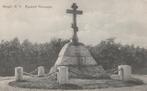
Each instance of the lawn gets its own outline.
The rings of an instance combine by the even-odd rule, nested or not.
[[[72,79],[72,82],[76,81],[74,82],[78,84],[69,83],[71,84],[65,84],[59,85],[57,81],[55,80],[50,79],[41,77],[28,77],[30,78],[25,78],[25,80],[23,81],[19,81],[21,82],[15,81],[9,82],[9,85],[15,87],[26,88],[45,89],[94,89],[109,88],[113,88],[128,87],[139,85],[141,85],[144,83],[140,80],[136,79],[131,79],[128,81],[124,81],[109,79],[98,80],[94,79],[90,81],[92,82],[86,83],[88,82],[84,82],[83,78],[81,82],[79,79]]]

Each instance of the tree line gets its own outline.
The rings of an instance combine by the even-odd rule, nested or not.
[[[50,69],[54,64],[62,47],[67,43],[70,41],[68,40],[57,39],[53,39],[49,42],[43,43],[33,43],[28,40],[27,39],[22,42],[20,42],[18,38],[14,38],[13,40],[8,41],[2,40],[0,43],[0,75],[3,76],[10,75],[14,75],[14,68],[18,66],[22,66],[26,72],[28,72],[32,71],[39,66],[45,66],[46,72],[49,72]],[[134,45],[122,45],[121,43],[117,43],[116,44],[115,39],[111,38],[110,39],[104,40],[94,46],[87,46],[87,47],[98,64],[103,66],[105,68],[103,69],[109,70],[114,68],[121,64],[126,64],[130,65],[135,69],[137,69],[141,67],[145,67],[146,62],[147,58],[147,49],[138,47],[134,47]]]
[[[136,46],[132,44],[133,45],[123,45],[120,43],[116,43],[114,38],[110,38],[104,41],[101,41],[100,43],[93,47],[90,47],[90,49],[91,53],[97,62],[97,63],[102,65],[105,69],[113,69],[118,67],[118,65],[130,65],[132,68],[133,72],[136,72],[146,67],[147,65],[147,49],[143,48],[142,48],[138,46],[134,47]]]

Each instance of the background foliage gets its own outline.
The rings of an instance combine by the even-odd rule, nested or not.
[[[68,40],[56,39],[52,39],[50,42],[46,43],[33,43],[28,40],[24,40],[21,44],[18,38],[14,38],[14,39],[10,41],[6,41],[2,40],[0,44],[0,74],[1,76],[10,75],[14,75],[14,68],[18,66],[22,66],[26,72],[28,72],[32,71],[39,66],[45,66],[46,72],[50,71],[49,70],[54,64],[58,56],[58,54],[61,49],[64,45],[66,43],[70,41]],[[107,69],[109,70],[117,67],[117,65],[123,64],[127,64],[132,66],[134,71],[144,68],[145,68],[147,61],[146,63],[147,57],[147,49],[142,48],[138,47],[134,47],[134,45],[123,45],[114,41],[116,39],[111,38],[106,40],[100,42],[100,43],[95,46],[87,46],[87,47],[90,51],[93,57],[94,57],[98,64],[102,65],[107,71]]]

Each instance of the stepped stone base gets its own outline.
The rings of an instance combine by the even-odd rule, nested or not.
[[[109,76],[105,71],[102,66],[98,66],[94,65],[92,66],[82,66],[84,67],[80,66],[82,67],[74,66],[68,66],[69,71],[68,69],[69,73],[69,79],[74,78],[75,78],[79,79],[77,78],[82,79],[93,79],[98,78],[96,79],[108,77]],[[55,66],[51,68],[50,73],[57,71],[59,70],[57,68],[59,67],[55,67]]]
[[[95,78],[99,78],[104,75],[106,75],[106,73],[102,67],[103,66],[98,66],[92,65],[94,66],[89,66],[77,67],[79,66],[74,67],[70,66],[72,67],[69,67],[69,77],[72,78],[88,78],[86,79]]]
[[[96,61],[94,59],[91,55],[89,51],[84,44],[80,43],[79,43],[76,45],[75,45],[71,42],[70,42],[66,44],[61,50],[58,56],[58,58],[54,66],[51,68],[50,73],[57,71],[58,67],[63,66],[64,66],[68,67],[69,71],[69,79],[72,78],[100,78],[102,76],[106,76],[104,75],[108,76],[107,75],[102,66],[97,65]]]

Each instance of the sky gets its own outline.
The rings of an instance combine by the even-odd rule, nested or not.
[[[29,39],[30,41],[35,42],[42,43],[50,41],[52,38],[56,38],[71,39],[72,33],[71,25],[72,21],[72,15],[68,14],[66,14],[66,9],[70,9],[71,6],[73,2],[76,2],[79,7],[78,9],[83,11],[83,15],[78,15],[78,21],[79,33],[78,31],[79,40],[84,43],[89,45],[93,45],[97,44],[102,40],[108,39],[109,38],[114,37],[116,38],[116,42],[119,42],[123,44],[132,44],[147,48],[147,0],[0,0],[0,40],[10,40],[14,38],[14,37],[18,37],[22,42],[25,39]],[[34,8],[29,8],[26,6],[38,6]],[[16,4],[17,8],[14,7]]]

